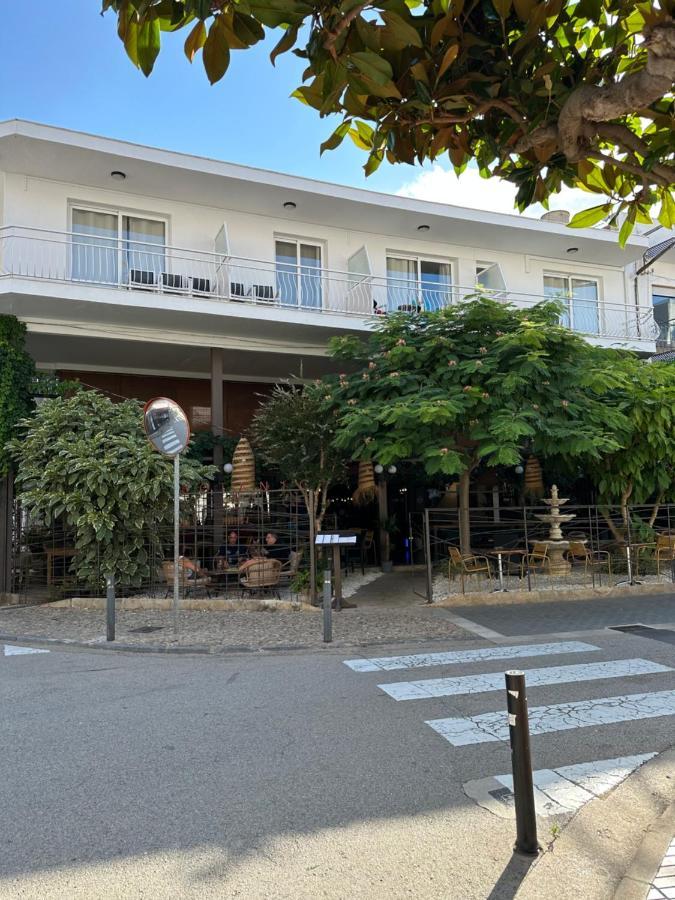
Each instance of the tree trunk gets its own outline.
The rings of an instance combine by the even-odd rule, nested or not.
[[[11,592],[12,587],[12,532],[13,510],[13,477],[11,472],[6,476],[0,479],[0,595]]]
[[[652,511],[648,520],[648,524],[650,528],[654,526],[654,523],[657,517],[662,503],[664,498],[664,492],[661,492],[657,497],[653,506]]]
[[[463,553],[471,553],[470,513],[469,511],[470,499],[470,489],[471,469],[467,468],[459,475],[459,519],[460,551]]]
[[[604,507],[600,507],[600,511],[604,519],[616,541],[620,543],[624,543],[626,539],[624,534],[618,530],[608,510]]]

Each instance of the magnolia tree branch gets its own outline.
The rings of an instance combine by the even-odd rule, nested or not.
[[[582,85],[572,92],[562,107],[556,125],[543,125],[521,139],[514,148],[521,154],[552,140],[571,163],[584,159],[593,145],[606,123],[650,106],[671,92],[675,81],[675,21],[671,19],[645,32],[645,44],[647,48],[647,59],[645,67],[639,71],[627,74],[620,80],[608,85]],[[635,142],[625,133],[632,134],[626,127],[621,133],[621,145],[643,155],[643,148],[638,150]],[[610,138],[606,130],[606,138],[619,141],[618,131]]]
[[[346,14],[340,21],[332,32],[329,32],[324,42],[324,49],[331,50],[342,33],[348,29],[352,23],[365,9],[369,4],[369,2],[365,2],[355,7]]]

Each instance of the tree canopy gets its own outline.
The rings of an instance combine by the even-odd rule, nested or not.
[[[617,537],[625,538],[629,515],[628,504],[651,504],[651,511],[647,516],[648,526],[653,525],[661,504],[675,500],[675,434],[672,429],[675,418],[675,369],[671,363],[649,363],[626,355],[620,363],[623,373],[622,381],[609,391],[607,401],[621,410],[622,416],[616,436],[617,448],[606,454],[599,460],[590,460],[587,469],[596,489],[598,501],[603,505],[606,519]],[[622,535],[613,524],[609,510],[617,506],[624,530]]]
[[[265,461],[277,471],[282,478],[290,482],[302,492],[306,505],[310,510],[309,491],[315,491],[316,505],[315,514],[319,531],[329,504],[329,487],[340,479],[345,470],[346,454],[335,446],[337,420],[334,411],[326,412],[326,391],[321,385],[313,384],[304,386],[296,385],[276,386],[270,396],[264,398],[254,417],[252,424],[252,440]]]
[[[464,507],[463,544],[468,549],[468,495],[470,474],[480,466],[516,466],[527,449],[540,456],[571,460],[593,460],[620,448],[615,435],[626,425],[619,404],[606,403],[608,393],[624,384],[624,371],[611,365],[621,354],[592,347],[580,336],[560,325],[559,304],[548,302],[524,311],[488,298],[478,297],[437,312],[389,315],[365,341],[351,336],[333,340],[334,354],[357,368],[333,378],[330,403],[338,408],[337,444],[357,459],[372,459],[386,465],[408,459],[419,461],[429,476],[441,473],[460,477],[460,504]]]
[[[132,400],[115,403],[96,391],[77,390],[71,398],[46,399],[36,408],[32,416],[19,422],[8,448],[17,466],[17,488],[24,508],[45,525],[60,524],[75,531],[75,569],[80,580],[99,589],[105,575],[113,573],[122,586],[139,585],[148,575],[154,562],[150,551],[157,543],[157,528],[171,521],[173,494],[172,461],[153,450],[142,428],[142,404]],[[184,486],[193,489],[213,471],[183,456],[181,463],[181,475]]]
[[[188,30],[184,51],[191,62],[199,50],[210,82],[221,80],[228,68],[231,50],[246,49],[263,39],[265,27],[283,31],[270,59],[290,50],[308,63],[295,96],[325,116],[336,113],[343,119],[321,148],[335,149],[347,135],[368,154],[364,169],[368,175],[384,161],[414,163],[448,156],[458,174],[473,160],[484,176],[502,177],[517,185],[517,206],[522,210],[534,202],[544,203],[565,184],[603,195],[603,202],[573,218],[574,226],[621,222],[620,240],[625,243],[636,222],[649,223],[655,213],[663,227],[675,227],[675,142],[673,88],[675,77],[675,0],[320,0],[103,0],[101,8],[117,12],[118,33],[132,62],[149,76],[161,47],[161,32]]]

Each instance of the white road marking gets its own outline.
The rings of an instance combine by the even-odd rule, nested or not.
[[[577,810],[591,799],[601,796],[619,784],[638,767],[654,757],[655,753],[644,754],[535,771],[533,775],[535,804],[537,815],[544,816],[567,814]],[[510,773],[466,783],[463,787],[466,794],[485,808],[503,817],[514,817],[513,779]]]
[[[429,666],[479,662],[493,660],[524,658],[534,656],[595,651],[601,649],[593,645],[578,641],[566,641],[512,646],[501,646],[470,650],[444,652],[380,658],[345,660],[345,665],[358,672],[419,668]]]
[[[544,685],[559,684],[668,672],[673,671],[670,667],[640,658],[548,667],[525,670],[526,682],[528,688]],[[398,682],[378,685],[383,691],[396,700],[427,699],[439,697],[481,693],[505,689],[505,681],[503,672],[496,672],[408,682]]]
[[[640,693],[544,706],[534,707],[529,710],[530,734],[536,735],[579,728],[675,715],[675,690],[644,693]],[[509,736],[507,715],[505,711],[497,711],[464,718],[445,718],[425,722],[455,747],[486,742],[507,741]]]
[[[649,891],[647,895],[647,900],[667,900],[675,895],[675,839],[674,837],[667,850],[663,860],[650,887]]]
[[[7,656],[21,655],[49,653],[50,651],[46,649],[42,649],[9,645],[4,645],[4,655]]]

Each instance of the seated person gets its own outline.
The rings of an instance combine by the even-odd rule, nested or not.
[[[232,566],[236,567],[243,558],[247,557],[246,548],[240,543],[238,534],[234,530],[229,532],[228,536],[227,543],[219,548],[217,558],[217,569],[222,567],[218,564],[218,560],[222,560],[227,564],[221,568],[225,568]]]
[[[268,558],[275,559],[284,564],[289,560],[289,549],[279,544],[277,534],[270,532],[265,535],[265,542],[264,555]]]
[[[185,547],[179,558],[179,566],[183,571],[187,580],[193,580],[207,575],[207,571],[200,567],[199,562],[192,559],[188,556]]]

